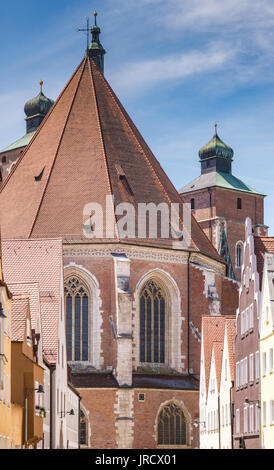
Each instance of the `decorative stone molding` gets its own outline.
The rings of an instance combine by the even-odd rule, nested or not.
[[[119,247],[115,246],[107,248],[86,248],[78,247],[68,249],[65,244],[63,252],[64,257],[107,257],[111,258],[113,254],[126,254],[127,257],[131,259],[136,259],[152,261],[165,262],[171,263],[186,264],[188,259],[186,253],[176,255],[172,249],[163,251],[159,248],[153,249],[155,248],[139,249],[135,247],[134,249],[124,246]]]

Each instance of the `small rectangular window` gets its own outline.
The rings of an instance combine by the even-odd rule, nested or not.
[[[254,378],[254,355],[252,354],[250,354],[249,359],[249,381],[252,382],[253,382]]]
[[[242,209],[242,199],[241,198],[237,198],[237,209]]]
[[[259,380],[260,372],[260,363],[259,352],[258,350],[255,354],[255,376],[256,380]]]
[[[254,432],[254,408],[252,404],[249,409],[249,432],[252,433]]]
[[[246,406],[244,409],[244,433],[247,433],[248,431],[248,410]]]
[[[269,353],[269,372],[273,372],[273,348],[270,348]]]
[[[236,409],[236,434],[239,434],[240,432],[240,410],[238,409]]]
[[[266,423],[266,402],[263,402],[263,424],[265,427]]]
[[[266,374],[266,352],[263,352],[262,359],[262,375],[265,376]]]
[[[191,198],[191,210],[195,210],[195,199],[193,198]]]

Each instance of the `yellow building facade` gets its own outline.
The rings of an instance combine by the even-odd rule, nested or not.
[[[11,307],[12,297],[3,279],[1,263],[1,249],[0,252],[0,449],[4,449],[21,448],[22,437],[23,413],[22,407],[12,404],[11,399],[11,382],[12,378],[11,357]]]
[[[37,364],[33,339],[34,331],[31,327],[31,320],[28,297],[23,294],[19,296],[13,296],[4,282],[1,261],[1,239],[0,241],[0,449],[17,449],[27,447],[35,448],[37,443],[43,439],[43,420],[44,416],[43,399],[43,393],[36,393],[39,388],[43,391],[44,373],[43,368]]]
[[[261,303],[260,322],[260,347],[259,351],[260,359],[260,402],[259,404],[261,412],[261,448],[268,449],[274,449],[274,369],[273,362],[274,340],[274,255],[266,252],[265,256],[263,278]]]

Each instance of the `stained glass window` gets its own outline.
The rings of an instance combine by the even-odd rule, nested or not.
[[[67,348],[68,361],[89,361],[90,316],[89,314],[90,304],[90,296],[87,287],[80,279],[75,276],[72,276],[65,280],[65,294],[66,316],[66,326]]]
[[[145,284],[142,290],[140,298],[140,362],[165,363],[166,327],[166,297],[161,287],[154,281],[151,280]]]
[[[185,416],[183,410],[178,406],[174,403],[169,403],[162,409],[158,417],[158,445],[187,445],[187,425]]]

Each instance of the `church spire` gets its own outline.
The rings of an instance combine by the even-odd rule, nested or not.
[[[94,60],[97,65],[100,69],[103,74],[104,72],[104,56],[106,52],[100,42],[100,35],[101,31],[97,24],[97,17],[98,15],[96,11],[94,13],[94,24],[92,28],[91,27],[92,41],[90,45],[89,45],[87,53],[90,58]]]

